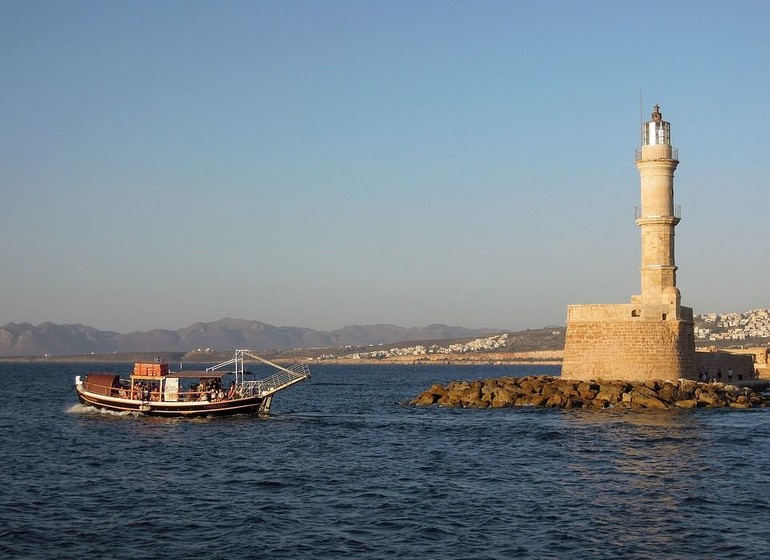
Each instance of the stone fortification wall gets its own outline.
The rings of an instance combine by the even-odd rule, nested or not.
[[[598,380],[622,379],[632,381],[637,381],[684,378],[697,379],[694,345],[693,325],[691,321],[681,320],[663,320],[658,316],[641,313],[637,304],[615,305],[572,305],[568,307],[568,317],[562,374],[567,379]],[[683,317],[691,317],[693,311],[689,308],[681,308]]]
[[[753,347],[746,350],[754,355],[754,360],[755,364],[759,364],[765,366],[770,365],[770,348],[764,347]]]
[[[753,356],[755,373],[759,378],[767,379],[770,378],[770,348],[766,347],[754,347],[744,350]],[[739,351],[735,353],[741,353]]]
[[[714,379],[718,381],[726,382],[731,381],[741,381],[754,379],[755,364],[754,361],[754,354],[748,352],[744,354],[723,351],[707,350],[707,351],[696,351],[696,360],[698,371],[705,369],[708,381]],[[729,369],[733,371],[733,379],[731,380],[727,377]]]
[[[569,305],[568,308],[567,324],[581,322],[587,323],[594,322],[623,322],[629,319],[633,310],[633,304],[582,304],[578,305]]]
[[[576,322],[625,322],[631,319],[655,322],[662,320],[660,313],[651,313],[649,305],[645,306],[640,302],[633,302],[629,304],[590,304],[568,305],[567,323]],[[694,316],[692,308],[683,306],[679,308],[681,320],[688,323],[693,323]]]

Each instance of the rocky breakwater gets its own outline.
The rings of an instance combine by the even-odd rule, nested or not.
[[[719,408],[728,407],[738,409],[770,406],[770,398],[749,388],[717,383],[707,383],[685,380],[635,382],[615,381],[579,381],[547,376],[529,376],[520,378],[509,377],[474,381],[453,381],[445,385],[435,384],[411,401],[412,405],[470,408],[498,408],[528,406],[555,408],[588,409],[621,408],[648,409],[690,408]]]

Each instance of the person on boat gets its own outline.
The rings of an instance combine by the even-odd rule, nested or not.
[[[228,390],[227,395],[227,399],[231,400],[235,398],[236,394],[236,386],[234,381],[232,381]]]

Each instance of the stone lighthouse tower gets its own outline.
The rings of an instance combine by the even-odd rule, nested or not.
[[[696,367],[692,309],[681,305],[681,296],[676,284],[676,271],[674,245],[674,229],[680,221],[679,207],[674,205],[674,172],[679,162],[677,149],[671,146],[670,123],[663,120],[660,107],[655,105],[650,121],[643,123],[642,146],[636,151],[636,164],[641,180],[641,204],[636,209],[636,222],[641,230],[641,294],[632,296],[630,304],[585,304],[568,306],[567,326],[562,377],[578,379],[623,379],[631,381],[661,379],[696,378]]]
[[[674,207],[673,176],[678,163],[678,150],[670,145],[670,124],[662,119],[660,108],[656,104],[650,121],[644,123],[642,143],[636,154],[636,163],[641,179],[641,206],[636,207],[636,223],[641,229],[641,295],[631,299],[645,307],[648,312],[657,306],[663,319],[680,317],[680,294],[676,286],[676,269],[674,255],[674,228],[680,222],[679,207]]]

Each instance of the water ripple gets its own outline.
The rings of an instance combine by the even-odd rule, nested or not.
[[[0,365],[2,382],[12,395],[31,390],[40,400],[33,415],[27,402],[7,399],[0,410],[0,449],[5,450],[0,473],[0,556],[11,558],[99,557],[118,560],[187,557],[210,559],[257,558],[293,559],[342,558],[559,558],[757,558],[769,549],[770,499],[765,488],[770,465],[770,411],[670,411],[646,413],[624,411],[482,410],[421,409],[400,405],[432,383],[464,378],[530,374],[541,370],[437,367],[319,367],[312,381],[278,395],[270,419],[240,418],[173,420],[101,413],[76,404],[71,390],[72,376],[88,371],[78,366]]]

